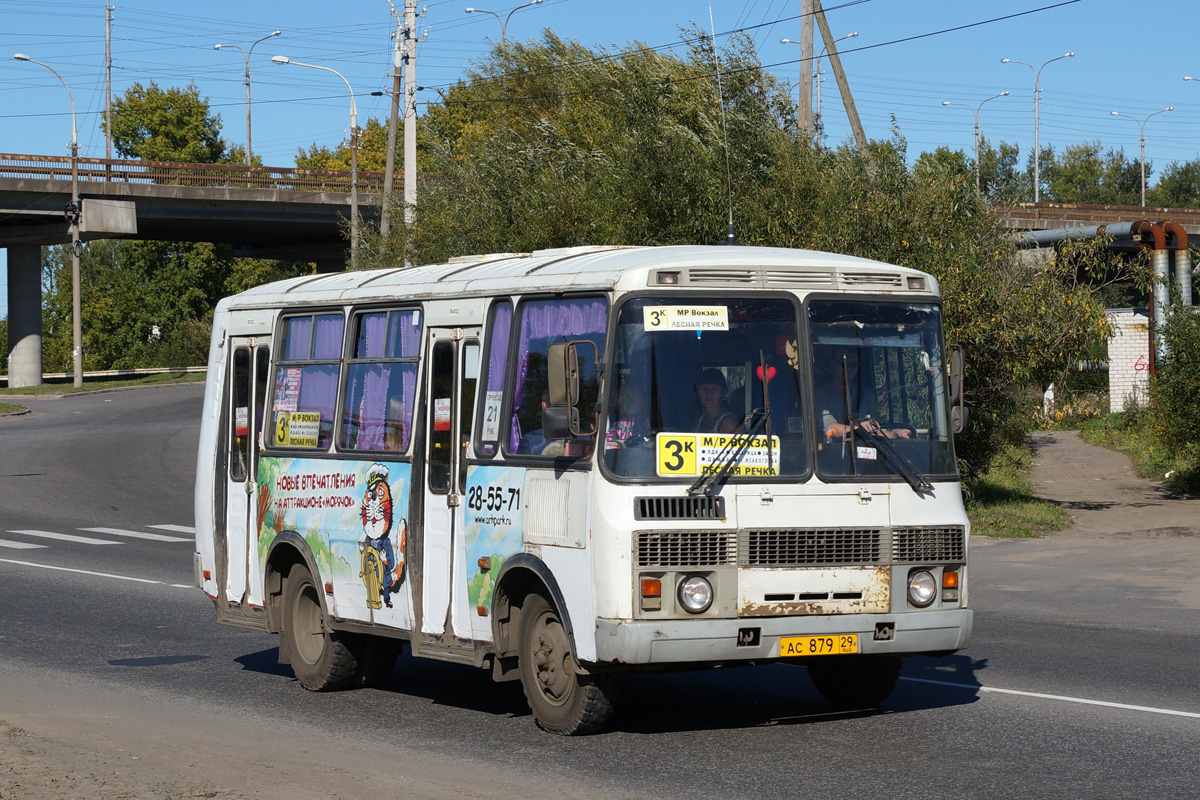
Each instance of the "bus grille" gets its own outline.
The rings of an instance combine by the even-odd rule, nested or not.
[[[742,550],[741,565],[749,567],[787,567],[839,565],[864,565],[886,563],[883,547],[884,538],[880,529],[793,529],[789,530],[750,530],[745,532],[745,545]]]
[[[695,496],[697,497],[643,497],[635,499],[635,520],[686,520],[725,519],[725,499],[721,497]]]
[[[643,531],[636,534],[636,559],[638,567],[689,567],[731,565],[736,564],[736,531]]]
[[[959,525],[939,527],[897,528],[892,530],[893,563],[924,562],[962,562],[965,558],[965,529]]]

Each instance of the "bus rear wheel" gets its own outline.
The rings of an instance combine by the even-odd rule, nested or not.
[[[353,684],[358,667],[354,654],[337,632],[329,630],[321,604],[318,589],[307,567],[297,563],[289,573],[284,598],[282,636],[286,637],[293,670],[300,684],[309,691],[333,691],[345,688]]]
[[[570,642],[557,611],[552,603],[541,594],[533,593],[526,598],[521,615],[519,666],[521,680],[527,700],[539,727],[549,732],[562,735],[586,735],[602,730],[611,718],[615,696],[615,684],[610,677],[581,674],[570,649]]]
[[[834,706],[845,709],[862,709],[875,707],[888,698],[897,683],[901,667],[901,658],[889,656],[852,655],[848,656],[826,656],[808,663],[807,668],[815,687],[825,700]]]

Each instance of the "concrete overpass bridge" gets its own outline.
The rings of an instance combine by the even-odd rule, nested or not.
[[[312,261],[321,272],[344,270],[349,251],[343,225],[350,216],[350,172],[215,164],[194,164],[79,158],[77,164],[81,208],[80,239],[124,238],[173,241],[200,241],[229,244],[236,256]],[[41,380],[41,247],[69,242],[71,238],[65,211],[72,198],[72,162],[71,158],[0,153],[0,246],[8,250],[9,385],[34,385]],[[384,173],[358,172],[359,216],[368,223],[378,223]]]

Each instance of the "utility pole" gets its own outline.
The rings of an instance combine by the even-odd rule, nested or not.
[[[860,152],[870,162],[874,162],[852,97],[849,85],[841,64],[836,48],[836,40],[832,35],[819,0],[812,0],[817,24],[827,48],[830,65],[835,75],[850,125]]]
[[[112,160],[111,100],[112,95],[111,88],[111,68],[112,64],[111,51],[111,27],[113,6],[106,0],[105,14],[105,108],[106,160]]]
[[[416,49],[417,39],[415,30],[416,18],[416,0],[405,0],[405,41],[404,74],[405,110],[404,147],[404,195],[406,224],[411,224],[416,203],[416,179],[417,175],[416,152]]]
[[[394,3],[388,0],[393,15],[396,19],[397,28],[393,36],[393,84],[391,94],[391,106],[389,120],[387,150],[380,225],[380,234],[386,237],[390,232],[389,208],[393,189],[398,119],[398,111],[401,88],[401,67],[402,59],[401,50],[404,27]]]
[[[814,53],[814,29],[813,24],[815,0],[803,0],[801,7],[802,12],[800,42],[800,68],[798,120],[801,132],[811,139],[813,132],[811,77]]]

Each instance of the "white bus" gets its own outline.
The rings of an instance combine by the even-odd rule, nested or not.
[[[927,273],[862,259],[799,249],[690,247],[589,247],[461,258],[433,266],[300,277],[256,288],[221,301],[215,313],[200,439],[196,492],[196,581],[215,604],[219,622],[280,633],[279,658],[308,690],[327,690],[385,683],[404,642],[413,655],[475,665],[503,680],[521,680],[536,722],[549,732],[594,733],[611,715],[615,676],[623,672],[789,661],[806,666],[817,689],[831,703],[861,707],[882,702],[894,688],[902,656],[950,654],[967,645],[973,622],[966,598],[968,529],[950,433],[962,420],[960,358],[947,357],[937,282]]]

